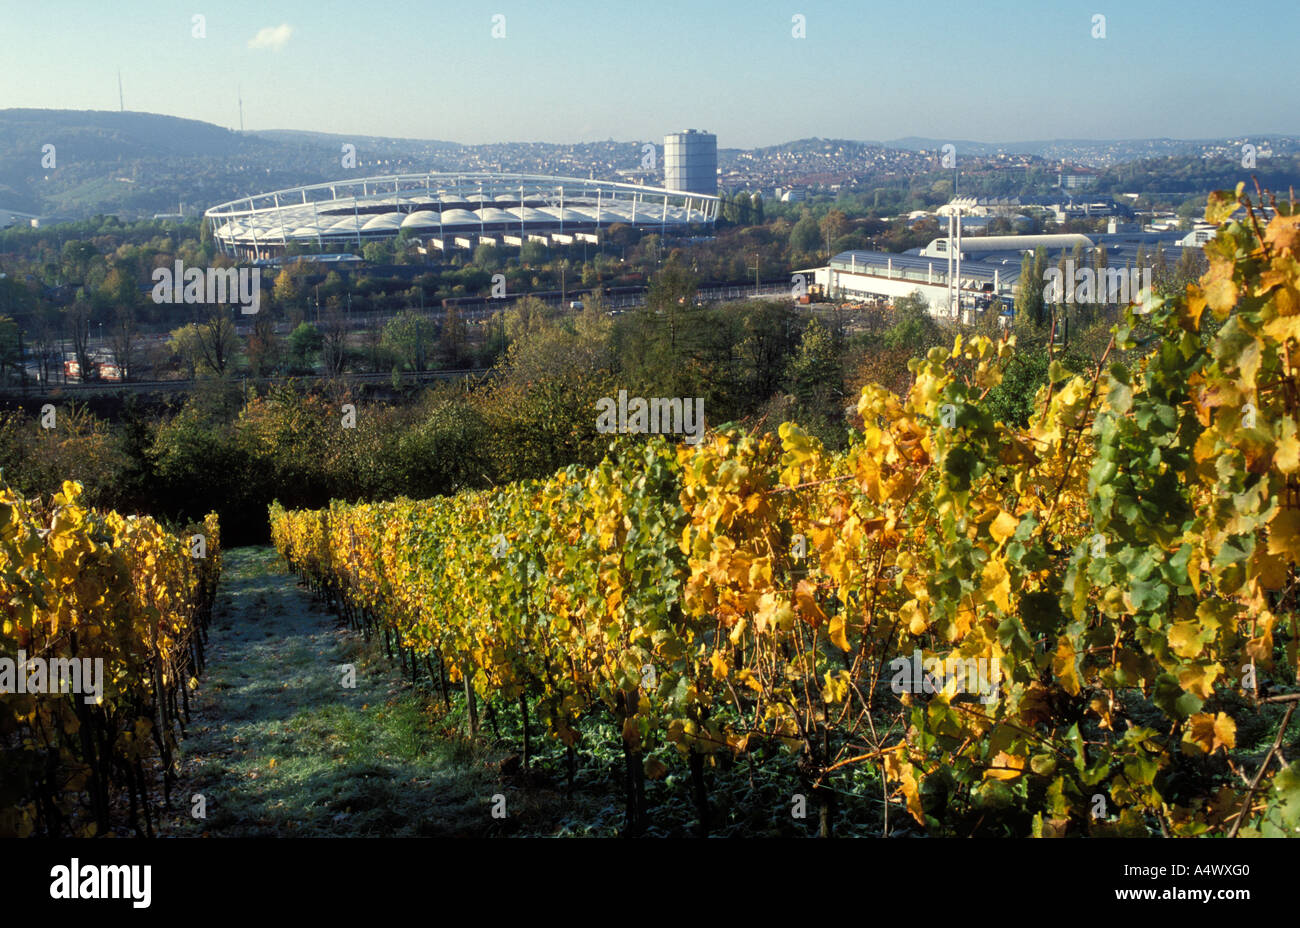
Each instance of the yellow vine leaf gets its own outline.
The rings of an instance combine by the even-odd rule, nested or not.
[[[1058,642],[1058,646],[1053,658],[1052,665],[1053,672],[1059,680],[1063,689],[1071,695],[1078,695],[1080,688],[1075,661],[1075,650],[1070,640],[1063,635]]]
[[[848,651],[850,647],[847,639],[845,627],[846,623],[846,618],[845,613],[841,611],[831,618],[828,631],[831,642],[842,651]]]
[[[1200,624],[1194,621],[1181,621],[1175,623],[1168,634],[1168,641],[1174,653],[1180,657],[1191,658],[1199,656],[1203,649],[1203,644],[1200,639]]]
[[[1019,519],[1013,515],[1004,511],[1000,511],[990,526],[990,533],[999,544],[1003,543],[1014,534],[1019,524]]]
[[[1300,560],[1300,510],[1292,509],[1280,509],[1269,523],[1268,553],[1285,555],[1293,560]]]
[[[1236,723],[1234,719],[1222,712],[1216,714],[1198,713],[1189,717],[1188,726],[1183,739],[1184,743],[1197,746],[1205,753],[1213,753],[1220,748],[1229,749],[1235,748]]]
[[[796,586],[795,597],[801,616],[814,628],[818,628],[827,618],[824,612],[816,601],[815,594],[816,588],[814,584],[807,580],[800,580]]]
[[[897,750],[890,751],[884,755],[884,767],[888,779],[898,782],[905,797],[907,810],[919,824],[925,825],[925,818],[920,799],[920,792],[912,764],[902,757],[903,747],[900,743]]]

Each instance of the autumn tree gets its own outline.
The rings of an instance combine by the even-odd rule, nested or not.
[[[198,345],[196,325],[190,324],[172,330],[168,342],[168,347],[174,356],[178,357],[182,366],[182,371],[189,380],[196,379],[201,355]]]
[[[274,326],[269,313],[261,312],[254,319],[252,331],[249,336],[246,349],[250,370],[254,377],[261,377],[272,373],[278,365],[281,347],[274,330]]]
[[[849,232],[849,224],[846,214],[838,209],[830,209],[818,224],[822,239],[826,244],[828,254],[834,242]]]
[[[237,351],[238,341],[235,325],[223,307],[214,307],[205,320],[199,322],[195,327],[196,346],[203,366],[219,377],[224,377]]]
[[[301,299],[301,292],[298,281],[290,272],[288,268],[283,268],[277,276],[272,291],[276,304],[282,308],[296,304]]]
[[[429,353],[437,343],[437,333],[435,324],[424,314],[411,310],[406,310],[389,320],[384,327],[382,341],[383,347],[390,352],[395,361],[401,368],[417,371],[427,370]]]

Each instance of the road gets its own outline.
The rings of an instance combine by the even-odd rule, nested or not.
[[[31,383],[25,395],[29,398],[39,398],[51,395],[56,391],[60,395],[114,394],[187,391],[199,383],[212,382],[201,380],[164,380],[160,381],[133,381],[124,383],[103,381],[84,383],[53,383],[49,391]],[[351,383],[387,383],[393,381],[393,373],[350,373],[336,377],[325,375],[280,376],[255,378],[241,377],[233,379],[241,385],[249,383],[263,385],[291,380],[307,383],[335,380]],[[400,373],[402,382],[427,382],[485,376],[491,368],[465,369]],[[12,385],[0,392],[7,396],[24,396],[21,388]]]

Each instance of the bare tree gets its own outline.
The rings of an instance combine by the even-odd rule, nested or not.
[[[388,370],[392,365],[383,346],[382,339],[383,330],[380,324],[372,320],[366,320],[360,336],[362,346],[367,357],[372,371],[376,373]]]
[[[322,328],[322,339],[321,358],[326,374],[332,376],[341,374],[346,356],[347,326],[338,297],[334,296],[327,300],[327,311]]]
[[[35,324],[33,333],[35,350],[38,356],[42,382],[48,385],[51,375],[51,359],[56,353],[59,343],[59,332],[62,319],[61,314],[57,309],[43,305],[34,315]],[[61,362],[58,369],[62,372]]]
[[[444,364],[449,368],[460,368],[465,352],[465,343],[467,335],[465,324],[455,306],[448,306],[442,327],[441,338]]]
[[[109,341],[109,347],[113,363],[117,368],[123,381],[130,380],[134,369],[134,360],[138,347],[139,339],[134,308],[129,305],[119,305],[116,311]]]
[[[10,316],[0,314],[0,386],[8,383],[8,369],[11,367],[22,373],[24,368],[21,353],[21,338],[19,326]]]
[[[228,306],[213,306],[206,320],[199,322],[195,331],[198,353],[204,364],[220,377],[224,375],[238,347],[238,340],[235,326],[228,314]]]
[[[91,380],[92,364],[90,353],[90,325],[91,305],[83,299],[83,295],[79,293],[75,301],[67,310],[65,314],[66,323],[70,326],[75,356],[80,369],[80,379],[84,382]]]

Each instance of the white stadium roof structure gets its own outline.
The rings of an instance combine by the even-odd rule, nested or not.
[[[450,248],[457,237],[517,235],[570,236],[622,223],[650,231],[685,231],[717,221],[719,197],[609,181],[538,175],[490,173],[422,173],[363,178],[290,188],[238,199],[208,209],[203,219],[211,224],[216,242],[225,253],[269,258],[290,243],[316,245],[327,250],[395,237],[403,230]]]

